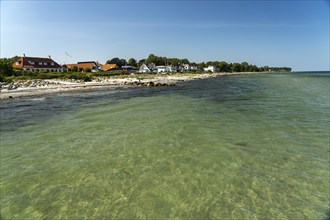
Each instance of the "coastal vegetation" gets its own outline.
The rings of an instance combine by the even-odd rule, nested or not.
[[[107,64],[116,64],[119,68],[128,65],[133,67],[139,69],[142,64],[153,64],[157,66],[164,65],[180,66],[185,65],[190,65],[199,68],[187,71],[178,70],[178,74],[199,74],[203,72],[202,69],[209,66],[216,66],[220,72],[228,73],[229,72],[291,72],[291,67],[271,67],[267,66],[259,67],[247,62],[237,63],[239,62],[232,63],[228,63],[224,61],[210,61],[198,63],[191,62],[186,58],[181,59],[177,58],[172,58],[157,56],[151,53],[146,59],[142,59],[138,61],[134,58],[126,59],[115,57],[106,61]],[[130,73],[124,70],[117,70],[92,72],[90,68],[86,68],[81,71],[74,67],[73,68],[69,68],[64,72],[48,72],[44,70],[36,72],[27,71],[20,69],[13,69],[12,64],[20,57],[16,56],[11,58],[0,58],[0,82],[9,82],[17,80],[44,79],[73,79],[87,81],[91,81],[95,77],[108,77],[122,75],[128,76]],[[156,73],[148,73],[152,75]]]
[[[87,81],[91,81],[93,77],[110,77],[114,76],[123,75],[127,76],[127,72],[121,70],[105,72],[106,71],[92,72],[76,72],[72,71],[64,72],[49,72],[45,71],[33,72],[21,70],[14,70],[9,74],[5,75],[1,74],[0,77],[0,81],[3,82],[10,82],[18,80],[44,79],[62,79],[64,80],[71,79]]]
[[[115,64],[118,66],[128,65],[135,66],[138,68],[144,63],[149,64],[155,64],[156,66],[163,65],[169,65],[178,66],[182,65],[187,64],[200,67],[205,68],[209,66],[215,66],[219,68],[219,72],[263,72],[267,71],[276,72],[291,72],[292,69],[289,67],[268,67],[270,66],[257,67],[256,65],[250,64],[247,62],[237,63],[239,62],[232,63],[228,63],[224,61],[210,61],[198,63],[194,62],[190,62],[187,58],[179,59],[181,58],[172,58],[157,56],[151,53],[146,59],[142,59],[137,62],[135,58],[131,58],[127,61],[122,58],[115,57],[111,59],[106,62],[108,64]]]

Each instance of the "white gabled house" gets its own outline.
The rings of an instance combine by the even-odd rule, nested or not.
[[[145,64],[142,64],[141,67],[140,67],[138,72],[141,73],[148,73],[152,72],[150,68]]]
[[[140,67],[138,72],[141,73],[147,73],[154,72],[158,72],[158,71],[155,64],[153,63],[149,64],[142,64],[141,67]]]

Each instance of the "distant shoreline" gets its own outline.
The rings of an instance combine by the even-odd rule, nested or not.
[[[51,80],[31,80],[31,83],[35,83],[35,85],[26,86],[22,81],[12,83],[13,87],[9,89],[4,86],[0,92],[0,100],[34,96],[40,96],[50,94],[68,92],[84,91],[102,88],[115,88],[122,87],[120,88],[142,86],[173,86],[180,82],[181,82],[211,78],[215,78],[223,76],[257,74],[254,72],[236,72],[232,73],[215,73],[193,74],[184,74],[162,75],[130,75],[118,77],[96,77],[91,82],[71,81],[67,81],[55,79]]]

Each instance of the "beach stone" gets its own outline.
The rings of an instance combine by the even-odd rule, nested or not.
[[[7,90],[12,90],[12,85],[10,83],[7,87]]]

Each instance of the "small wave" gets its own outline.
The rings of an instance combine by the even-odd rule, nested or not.
[[[28,99],[31,101],[43,101],[47,98],[43,97],[40,97],[42,98],[36,98]]]

